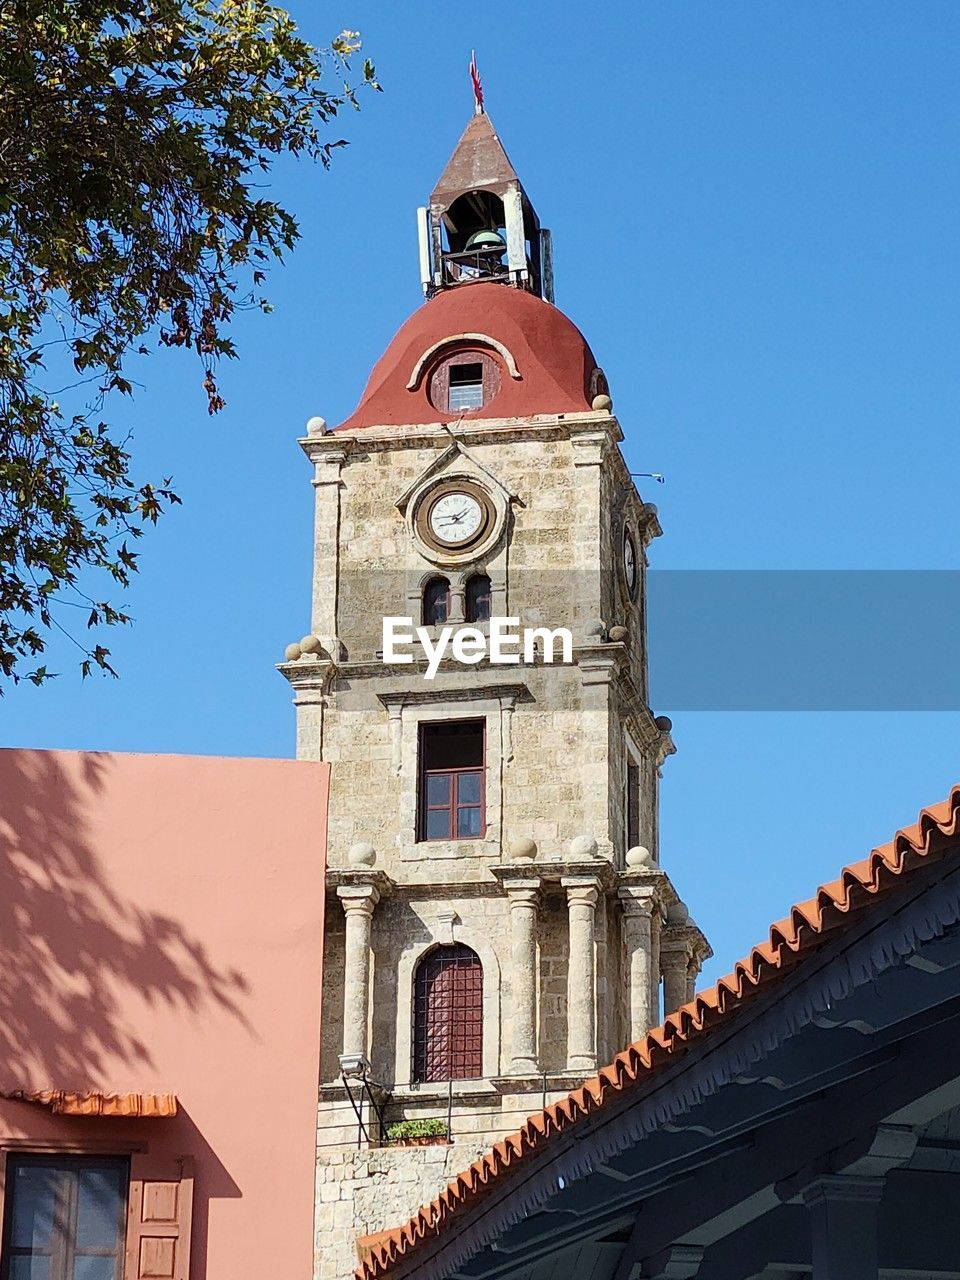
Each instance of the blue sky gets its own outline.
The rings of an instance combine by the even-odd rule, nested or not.
[[[960,529],[957,499],[960,288],[957,55],[960,11],[954,0],[805,0],[801,6],[758,0],[510,4],[489,0],[480,7],[298,1],[291,6],[309,37],[321,42],[343,27],[360,28],[386,91],[341,121],[351,145],[329,172],[285,162],[273,185],[300,220],[305,237],[289,265],[272,276],[273,315],[243,317],[237,335],[241,359],[222,372],[228,410],[208,420],[196,367],[172,351],[137,366],[145,391],[114,413],[134,430],[134,452],[145,475],[172,474],[185,504],[143,542],[143,574],[128,597],[137,626],[110,639],[123,679],[81,682],[65,649],[53,653],[62,676],[46,688],[12,690],[0,705],[3,742],[13,745],[264,755],[290,754],[294,740],[289,691],[272,666],[308,626],[312,487],[294,438],[314,413],[336,422],[352,409],[372,364],[419,299],[414,211],[430,190],[472,109],[466,65],[476,45],[491,116],[556,246],[557,302],[581,326],[608,374],[632,470],[664,472],[666,485],[647,484],[666,531],[652,550],[657,569],[957,569]],[[727,968],[790,904],[907,821],[960,777],[958,713],[676,713],[677,753],[663,770],[662,861],[716,948],[712,972]],[[916,619],[917,630],[938,626],[934,611]]]

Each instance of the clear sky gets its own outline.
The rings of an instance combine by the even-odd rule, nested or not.
[[[293,751],[291,691],[272,666],[308,626],[312,487],[295,439],[312,414],[337,422],[352,409],[374,360],[419,298],[414,210],[427,196],[472,109],[466,66],[476,45],[491,116],[556,246],[557,302],[584,331],[608,375],[632,470],[664,472],[666,484],[641,483],[660,509],[665,535],[651,549],[654,567],[697,569],[959,569],[960,507],[956,499],[960,335],[959,8],[955,0],[808,0],[794,5],[758,0],[609,0],[605,5],[488,1],[476,7],[298,0],[291,6],[309,37],[321,42],[343,27],[359,28],[386,90],[341,124],[351,143],[330,172],[285,163],[273,184],[301,221],[305,237],[288,267],[272,276],[273,315],[244,317],[238,331],[241,360],[222,371],[228,410],[208,420],[197,369],[180,353],[166,353],[137,366],[145,391],[114,413],[131,427],[140,468],[153,479],[171,472],[185,504],[143,541],[143,575],[128,596],[137,626],[110,639],[123,679],[80,681],[68,652],[54,651],[61,678],[44,688],[13,690],[0,705],[5,744],[275,756]],[[672,713],[678,752],[663,770],[662,861],[717,951],[710,973],[725,970],[789,905],[907,822],[960,778],[960,713],[696,712],[658,704],[654,711]],[[913,619],[917,634],[939,625],[933,608]]]

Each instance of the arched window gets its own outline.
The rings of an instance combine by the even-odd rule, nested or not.
[[[446,945],[433,948],[422,957],[416,969],[414,983],[414,1081],[425,1083],[482,1077],[483,970],[479,958],[474,951],[463,945]]]
[[[450,582],[444,577],[436,577],[429,580],[423,591],[422,614],[422,626],[436,626],[446,623],[450,610]]]
[[[488,621],[491,615],[491,580],[486,574],[474,574],[467,580],[465,595],[465,616],[468,623]]]

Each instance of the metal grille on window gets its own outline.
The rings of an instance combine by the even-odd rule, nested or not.
[[[481,963],[475,952],[463,945],[435,947],[421,959],[416,972],[414,1002],[414,1080],[425,1083],[475,1078],[482,1076],[483,973]]]

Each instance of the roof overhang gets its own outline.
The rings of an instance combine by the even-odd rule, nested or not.
[[[76,1092],[56,1090],[30,1091],[26,1090],[0,1091],[0,1098],[48,1107],[56,1115],[137,1118],[163,1118],[176,1116],[178,1109],[178,1100],[174,1094]]]
[[[802,1272],[810,1234],[800,1200],[804,1187],[823,1174],[884,1171],[890,1194],[900,1197],[884,1242],[893,1263],[916,1241],[917,1213],[951,1193],[957,1202],[944,1218],[948,1237],[960,1211],[960,1192],[936,1177],[945,1149],[942,1138],[933,1140],[937,1155],[922,1155],[928,1127],[957,1107],[956,1160],[960,1161],[960,871],[955,856],[921,868],[879,905],[827,939],[787,976],[699,1041],[694,1040],[662,1070],[624,1090],[505,1177],[494,1179],[457,1220],[457,1229],[426,1239],[387,1269],[390,1280],[504,1280],[525,1275],[590,1275],[592,1280],[622,1280],[643,1275],[753,1276],[779,1251]],[[929,1275],[954,1275],[933,1265],[950,1242],[933,1231],[924,1238]],[[689,1251],[688,1271],[656,1269],[676,1249]],[[746,1269],[720,1265],[755,1250]]]

